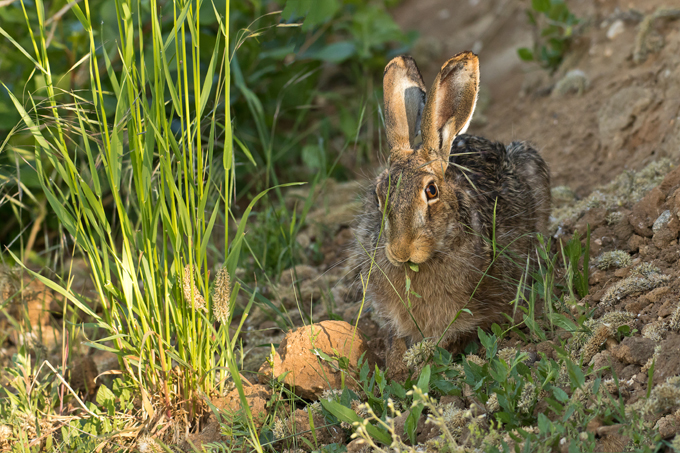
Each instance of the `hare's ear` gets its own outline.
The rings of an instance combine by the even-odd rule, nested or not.
[[[468,127],[476,105],[479,87],[479,65],[478,58],[473,52],[463,52],[458,54],[444,64],[437,77],[429,94],[423,115],[423,150],[428,153],[431,159],[439,158],[444,161],[444,165],[448,165],[450,150],[455,136],[466,131]]]
[[[421,75],[414,60],[408,56],[399,56],[389,62],[385,69],[383,82],[384,94],[384,110],[388,143],[391,149],[412,149],[415,138],[420,131],[421,117],[425,103],[426,91]]]

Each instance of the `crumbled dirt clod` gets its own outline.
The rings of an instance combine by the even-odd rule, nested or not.
[[[272,393],[268,386],[260,384],[256,384],[251,386],[245,384],[243,390],[255,423],[259,428],[263,424],[267,416],[267,410],[266,405],[271,397]],[[224,397],[213,400],[213,404],[218,408],[227,411],[233,416],[238,416],[242,411],[243,406],[237,389],[234,389]]]
[[[680,425],[676,419],[675,415],[671,414],[661,418],[657,422],[656,426],[662,438],[667,439],[672,437],[676,435],[680,429]]]
[[[351,372],[356,371],[359,358],[365,353],[371,370],[377,362],[374,353],[369,350],[360,330],[343,321],[324,321],[313,325],[304,327],[288,333],[281,343],[273,359],[273,374],[275,378],[287,372],[285,383],[291,386],[300,397],[317,401],[325,389],[340,389],[343,383],[342,374],[339,367],[344,361]],[[344,384],[355,389],[356,385],[352,379],[346,378]],[[271,372],[266,362],[260,370],[266,374]],[[315,354],[316,349],[332,359],[329,363],[321,354]]]
[[[649,339],[640,337],[626,337],[621,343],[612,350],[612,356],[628,364],[644,365],[648,359],[652,356],[654,352],[655,342]]]
[[[677,353],[680,349],[680,334],[673,333],[669,333],[665,340],[660,343],[659,352],[655,362],[654,377],[654,384],[657,385],[663,383],[668,378],[680,374],[680,354]]]

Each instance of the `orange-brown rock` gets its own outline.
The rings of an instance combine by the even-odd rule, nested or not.
[[[278,377],[286,373],[285,381],[300,397],[317,401],[325,389],[341,389],[343,385],[353,389],[358,389],[354,379],[359,358],[364,354],[372,370],[376,361],[375,354],[369,350],[360,330],[343,321],[324,321],[313,325],[303,327],[288,333],[280,345],[275,355],[272,368],[266,362],[260,371]],[[330,361],[322,356],[331,357]]]
[[[267,386],[259,384],[248,386],[250,385],[244,384],[243,390],[255,424],[258,429],[262,426],[267,416],[266,404],[271,397],[271,391]],[[224,410],[232,415],[239,415],[242,409],[242,405],[238,389],[234,389],[224,397],[213,401],[213,404],[218,408]]]

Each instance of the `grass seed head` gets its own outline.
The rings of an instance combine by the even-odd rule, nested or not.
[[[405,352],[403,359],[404,361],[410,368],[416,368],[427,361],[435,351],[436,346],[434,341],[427,339],[415,344]]]
[[[342,390],[334,389],[327,389],[323,391],[321,398],[331,401],[337,400],[341,397],[342,393]]]
[[[187,303],[191,304],[193,294],[193,302],[195,307],[202,310],[206,310],[206,306],[205,301],[203,297],[199,292],[195,285],[194,281],[193,270],[191,265],[186,265],[184,269],[183,278],[183,294]]]
[[[613,211],[615,212],[611,212],[606,215],[605,220],[608,225],[618,224],[619,223],[623,220],[624,216],[622,212],[618,211]]]
[[[470,362],[474,363],[479,366],[482,367],[486,364],[486,361],[479,356],[475,354],[471,354],[466,356],[466,359]]]
[[[680,434],[676,434],[671,443],[671,447],[675,453],[680,453]]]
[[[488,411],[492,413],[500,411],[501,409],[498,399],[497,394],[493,393],[489,398],[486,403],[486,407]]]
[[[10,446],[12,433],[12,427],[8,425],[2,424],[0,427],[0,448],[4,449]]]
[[[359,416],[363,418],[367,417],[368,414],[364,406],[361,402],[362,401],[356,399],[351,401],[351,409]]]
[[[571,202],[576,199],[576,195],[573,190],[572,190],[567,186],[557,186],[551,189],[551,197],[554,202]]]
[[[527,414],[529,413],[536,399],[536,387],[531,382],[527,382],[522,390],[518,404],[517,409],[521,412]]]
[[[649,291],[665,284],[669,281],[670,277],[666,275],[660,274],[660,270],[649,263],[645,263],[635,267],[631,272],[630,276],[616,283],[609,288],[602,298],[601,302],[605,304],[611,304],[631,294],[639,292]]]
[[[504,361],[509,364],[512,363],[516,356],[518,351],[518,349],[513,347],[505,347],[507,348],[500,349],[497,354],[498,357]],[[524,360],[528,360],[528,356],[527,358]]]
[[[605,314],[600,318],[598,320],[598,324],[603,324],[608,326],[615,330],[624,325],[631,323],[635,318],[635,314],[625,311],[613,311]]]
[[[670,318],[668,322],[668,326],[667,326],[669,330],[676,332],[680,331],[680,304],[679,302],[676,308]]]
[[[632,260],[629,254],[622,250],[615,250],[613,251],[605,252],[598,257],[597,263],[597,267],[601,270],[606,270],[612,267],[619,268],[627,267],[631,264]]]
[[[272,434],[274,435],[275,439],[279,440],[285,438],[287,435],[287,427],[285,421],[280,418],[277,418],[274,423],[272,430]]]
[[[673,167],[671,160],[665,158],[651,163],[638,172],[630,171],[625,171],[609,183],[594,190],[590,196],[579,200],[565,201],[559,200],[559,191],[552,192],[554,200],[561,201],[562,205],[553,209],[550,220],[550,232],[556,231],[561,224],[570,219],[575,219],[591,208],[602,207],[613,210],[618,210],[622,206],[627,206],[637,203],[651,190],[660,184],[664,177]],[[612,217],[612,223],[616,223],[616,217]]]
[[[646,402],[644,407],[645,413],[652,414],[665,413],[677,408],[680,404],[680,386],[678,386],[678,376],[667,379],[667,382],[656,387],[652,391],[649,398]]]
[[[656,342],[660,342],[663,338],[663,334],[668,331],[668,328],[664,322],[657,321],[646,325],[642,328],[642,337],[650,339]],[[672,316],[671,319],[672,322]]]
[[[602,324],[597,329],[582,349],[582,355],[584,363],[590,363],[591,359],[599,352],[606,341],[612,336],[614,332],[609,326]]]
[[[137,444],[137,448],[140,453],[161,453],[162,449],[156,442],[153,438],[147,435],[143,435],[138,441]]]
[[[220,323],[225,324],[228,322],[230,311],[230,301],[231,297],[230,278],[229,274],[226,268],[222,267],[218,272],[216,278],[213,294],[213,313],[215,317]]]

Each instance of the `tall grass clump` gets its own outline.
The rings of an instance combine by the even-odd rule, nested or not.
[[[9,90],[9,95],[35,142],[35,160],[41,185],[50,206],[77,249],[87,257],[101,310],[95,310],[91,301],[37,274],[33,274],[81,310],[92,324],[107,331],[105,338],[91,341],[91,346],[116,353],[125,376],[138,388],[146,419],[167,413],[188,426],[207,409],[201,398],[223,391],[229,375],[234,380],[248,418],[252,443],[260,448],[234,356],[238,331],[230,336],[229,329],[240,284],[230,285],[230,276],[234,276],[248,215],[260,193],[246,209],[231,244],[227,221],[233,199],[235,174],[230,112],[229,1],[224,11],[214,10],[219,26],[209,65],[201,64],[199,52],[206,50],[200,41],[200,0],[179,1],[166,5],[150,0],[148,11],[143,11],[140,1],[114,0],[118,33],[114,52],[108,52],[91,14],[89,1],[72,4],[72,10],[89,37],[89,51],[76,65],[89,65],[90,91],[65,92],[58,89],[50,68],[43,1],[36,0],[37,24],[26,19],[33,49],[20,47],[4,30],[0,30],[35,66],[35,74],[45,78],[45,99],[37,102],[29,92],[23,102]],[[210,291],[210,270],[222,261],[214,292]],[[220,243],[216,245],[217,218],[224,219]],[[151,29],[142,29],[141,15],[150,15]],[[172,16],[170,33],[161,30],[167,22],[168,7]],[[246,317],[255,295],[243,312]]]

